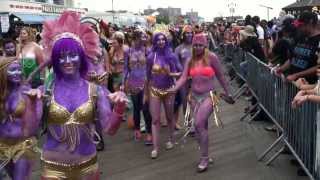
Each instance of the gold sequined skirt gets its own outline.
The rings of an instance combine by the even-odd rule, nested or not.
[[[63,179],[67,179],[74,180],[81,179],[84,177],[88,176],[88,175],[97,173],[98,169],[97,156],[94,157],[84,162],[77,164],[67,164],[54,162],[45,160],[41,160],[43,168],[42,174],[42,178]]]

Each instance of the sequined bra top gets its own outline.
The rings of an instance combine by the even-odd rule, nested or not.
[[[124,65],[124,61],[125,62],[123,58],[122,59],[118,59],[114,58],[113,59],[111,64],[114,65]]]
[[[130,69],[139,68],[141,68],[145,66],[146,64],[146,56],[145,54],[141,54],[138,56],[134,56],[131,52],[130,54],[129,61],[129,65]]]
[[[16,106],[15,109],[11,110],[11,113],[9,109],[8,112],[9,110],[8,115],[11,120],[13,120],[16,118],[18,118],[22,117],[22,116],[26,109],[26,102],[23,98],[19,98],[19,101]]]
[[[51,102],[49,107],[48,116],[48,124],[54,124],[58,125],[69,124],[85,124],[90,123],[95,120],[94,119],[94,111],[95,107],[94,92],[96,89],[94,84],[89,83],[88,90],[89,96],[88,101],[79,106],[75,111],[71,112],[70,112],[64,107],[56,102],[55,99],[54,95],[52,95]]]
[[[165,66],[161,66],[161,65],[156,63],[157,55],[158,54],[155,54],[153,62],[153,65],[151,70],[152,74],[161,74],[168,75],[170,72],[170,67],[167,63]]]

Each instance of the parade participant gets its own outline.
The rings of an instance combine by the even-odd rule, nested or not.
[[[14,40],[10,39],[5,39],[3,43],[4,55],[6,57],[16,57],[16,42]]]
[[[183,43],[176,48],[175,53],[178,57],[180,61],[180,64],[184,67],[185,62],[192,57],[192,43],[193,33],[192,26],[188,25],[187,25],[183,27],[182,33],[183,39]],[[177,94],[178,97],[179,95],[179,99],[183,106],[183,112],[185,112],[187,104],[187,97],[188,93],[189,85],[187,82],[179,91]],[[177,104],[176,102],[175,107],[175,113],[176,121],[177,123],[178,122],[179,116],[179,108],[180,104],[179,103]],[[176,123],[176,127],[177,126],[179,125]]]
[[[99,44],[101,51],[96,57],[92,58],[89,62],[88,70],[88,74],[87,76],[88,80],[101,86],[104,88],[107,88],[108,82],[109,72],[110,72],[108,60],[108,54],[106,50],[106,42],[102,32],[103,30],[102,26],[106,25],[103,21],[99,21],[93,18],[87,18],[81,22],[85,23],[90,25],[93,30],[99,35]],[[101,141],[97,144],[97,150],[99,151],[103,151],[104,149],[104,140],[100,123],[98,122],[97,121],[96,128],[100,138],[96,139]]]
[[[19,48],[18,53],[19,58],[21,58],[22,65],[24,78],[28,78],[31,73],[41,64],[44,62],[44,56],[43,52],[41,48],[35,41],[35,34],[34,30],[30,27],[23,27],[20,32],[19,41]],[[31,82],[32,86],[33,87],[37,87],[41,84],[40,73],[39,71],[33,78]]]
[[[110,61],[112,74],[111,75],[113,86],[113,90],[111,91],[115,91],[120,90],[121,83],[122,83],[124,67],[124,60],[126,57],[128,48],[124,45],[124,41],[125,37],[123,33],[119,31],[118,31],[114,33],[112,37],[112,45],[111,49],[109,53],[110,58],[109,56]]]
[[[147,38],[144,43],[145,46],[149,49],[153,48],[152,47],[152,36],[153,36],[151,31],[146,31]]]
[[[5,168],[11,179],[15,180],[30,179],[32,167],[36,158],[36,149],[37,141],[35,137],[37,132],[42,114],[42,105],[41,100],[34,96],[41,94],[40,90],[33,90],[28,86],[22,84],[22,69],[21,64],[17,61],[15,57],[7,58],[7,57],[0,62],[0,140],[0,163],[1,161],[0,169]]]
[[[149,110],[148,103],[143,103],[144,86],[146,82],[146,60],[148,52],[147,47],[143,45],[147,38],[146,32],[140,30],[136,30],[133,32],[132,47],[128,51],[128,55],[125,60],[124,75],[124,81],[126,92],[131,95],[132,103],[133,101],[134,121],[134,126],[135,130],[134,134],[135,140],[140,140],[142,136],[140,130],[140,111],[142,110],[143,112],[147,134],[145,140],[145,145],[152,145],[151,126],[151,116]]]
[[[94,180],[99,179],[96,148],[94,140],[96,120],[100,122],[103,132],[113,135],[120,126],[121,120],[126,99],[123,93],[117,92],[113,94],[109,94],[100,86],[89,82],[85,79],[87,74],[89,57],[92,58],[96,57],[100,52],[98,35],[91,28],[89,24],[80,24],[80,14],[66,11],[56,20],[44,22],[42,37],[46,53],[49,53],[54,72],[54,79],[46,106],[45,122],[47,125],[47,131],[46,138],[43,145],[43,151],[41,156],[42,168],[41,179],[71,179]],[[110,100],[115,102],[113,112],[110,106]]]
[[[215,89],[214,82],[215,76],[222,86],[225,93],[222,97],[229,103],[235,103],[229,94],[229,86],[224,77],[221,65],[218,57],[207,49],[208,42],[206,36],[201,33],[195,35],[192,42],[193,48],[193,53],[192,58],[186,61],[184,69],[181,77],[176,83],[175,87],[168,90],[168,92],[174,92],[181,88],[187,81],[189,75],[192,79],[191,84],[191,94],[190,101],[194,116],[196,133],[200,147],[201,154],[200,157],[200,162],[198,165],[198,171],[201,172],[205,171],[207,169],[209,160],[208,147],[208,119],[213,111],[213,106],[215,105],[214,98],[215,100],[214,93]]]
[[[153,38],[153,46],[152,51],[149,55],[147,59],[147,85],[148,91],[144,91],[146,92],[144,99],[149,99],[149,106],[152,119],[152,126],[153,148],[151,155],[152,158],[157,158],[159,150],[159,138],[161,110],[161,105],[163,102],[169,129],[169,136],[168,141],[166,144],[166,150],[172,149],[174,145],[174,141],[173,136],[175,123],[173,117],[173,113],[175,94],[170,94],[166,91],[174,85],[174,77],[181,74],[176,73],[181,70],[181,66],[177,58],[174,53],[172,53],[169,47],[167,38],[164,33],[156,33]]]

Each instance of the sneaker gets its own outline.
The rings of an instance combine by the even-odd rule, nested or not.
[[[146,132],[146,128],[144,126],[140,128],[141,130],[140,131],[141,133],[145,133]]]
[[[200,163],[198,164],[197,171],[199,173],[205,172],[207,170],[209,162],[209,158],[207,157],[203,157],[201,158],[200,159]]]
[[[105,147],[104,142],[102,139],[101,142],[100,140],[98,144],[96,144],[96,150],[99,151],[103,151]]]
[[[171,141],[168,141],[166,144],[166,150],[170,150],[173,149],[174,145]]]
[[[147,134],[145,138],[144,144],[147,146],[153,145],[152,139],[152,135],[151,134]]]
[[[277,130],[276,125],[271,125],[273,126],[267,126],[263,128],[267,131],[274,132],[278,131]]]
[[[156,159],[158,156],[158,151],[157,150],[153,150],[151,153],[151,157],[152,159]]]
[[[249,101],[254,97],[250,96],[246,96],[243,98],[247,101]]]
[[[175,130],[177,131],[183,128],[177,123],[175,126]]]

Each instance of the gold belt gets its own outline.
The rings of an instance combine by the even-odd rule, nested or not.
[[[170,94],[167,90],[171,88],[172,87],[170,87],[166,89],[159,89],[152,86],[151,85],[150,90],[151,96],[154,97],[161,98],[159,99],[165,98],[169,95],[173,94],[171,92]]]
[[[41,151],[36,147],[37,143],[37,139],[34,137],[32,137],[27,139],[15,141],[13,140],[9,140],[1,139],[0,142],[0,161],[1,159],[0,169],[1,169],[7,165],[11,160],[15,162],[23,155],[24,155],[28,158],[34,158],[36,157],[36,153]]]
[[[42,159],[41,160],[43,168],[42,176],[45,178],[59,178],[76,179],[80,179],[88,174],[96,172],[98,169],[97,156],[94,156],[94,157],[88,160],[78,164],[68,164],[55,162]]]
[[[128,94],[133,95],[135,95],[142,91],[143,91],[144,87],[128,87],[127,90]]]

